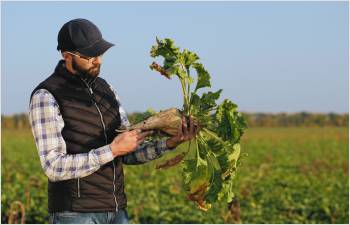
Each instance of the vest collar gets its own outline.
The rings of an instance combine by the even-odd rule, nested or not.
[[[60,60],[57,65],[55,69],[55,73],[56,72],[61,75],[65,77],[70,80],[80,80],[82,81],[90,87],[95,84],[97,77],[94,78],[90,76],[84,74],[78,75],[73,74],[67,70],[67,69],[65,66],[65,62],[64,60]]]

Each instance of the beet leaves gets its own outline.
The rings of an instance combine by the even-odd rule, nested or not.
[[[210,78],[210,74],[199,61],[198,55],[186,49],[182,51],[174,45],[174,41],[168,38],[161,40],[157,38],[156,43],[151,49],[151,58],[162,57],[163,61],[162,66],[155,62],[150,65],[151,69],[157,71],[162,75],[169,79],[173,77],[177,77],[181,83],[183,98],[183,108],[180,110],[187,116],[191,115],[197,119],[202,129],[189,145],[194,145],[194,148],[189,148],[190,153],[185,156],[177,157],[182,160],[183,172],[183,178],[186,191],[188,191],[188,199],[197,203],[199,208],[206,211],[211,207],[211,204],[219,200],[224,200],[230,203],[234,197],[233,188],[233,184],[240,154],[240,139],[246,128],[246,123],[242,115],[238,112],[236,104],[226,98],[221,104],[217,105],[217,101],[220,97],[222,89],[214,92],[210,91],[198,95],[198,90],[211,87]],[[194,79],[191,75],[194,71],[197,76],[195,87],[191,89],[191,85],[194,84]]]

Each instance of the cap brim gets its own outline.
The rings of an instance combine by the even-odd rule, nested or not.
[[[106,41],[103,39],[101,39],[101,40],[97,42],[93,45],[87,48],[81,49],[76,49],[76,51],[86,56],[93,57],[99,56],[106,52],[110,47],[114,46],[115,45],[111,43]]]

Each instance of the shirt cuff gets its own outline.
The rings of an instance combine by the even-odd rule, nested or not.
[[[168,148],[166,144],[166,139],[161,139],[163,140],[158,141],[157,146],[157,152],[160,154],[164,152],[170,151],[176,149],[174,148]]]
[[[100,165],[101,166],[113,160],[114,158],[111,150],[109,145],[106,145],[99,148],[93,150],[94,153],[97,158],[98,162]]]

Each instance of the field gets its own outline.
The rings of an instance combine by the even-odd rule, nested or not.
[[[250,128],[244,136],[242,143],[242,151],[248,154],[239,168],[235,188],[235,192],[240,205],[240,222],[245,223],[349,223],[349,217],[349,132],[348,128],[324,127],[326,128]],[[186,200],[182,187],[179,166],[161,171],[155,170],[155,164],[160,160],[137,166],[125,166],[126,182],[126,191],[128,198],[128,211],[131,223],[228,223],[232,222],[228,216],[227,204],[223,203],[216,204],[207,212],[203,212],[197,209],[193,203]],[[1,183],[2,187],[1,204],[1,223],[7,223],[10,204],[15,201],[21,201],[25,209],[25,217],[26,223],[47,223],[47,180],[41,168],[31,132],[27,130],[2,130],[1,163]],[[166,155],[163,159],[169,157],[176,152]]]

